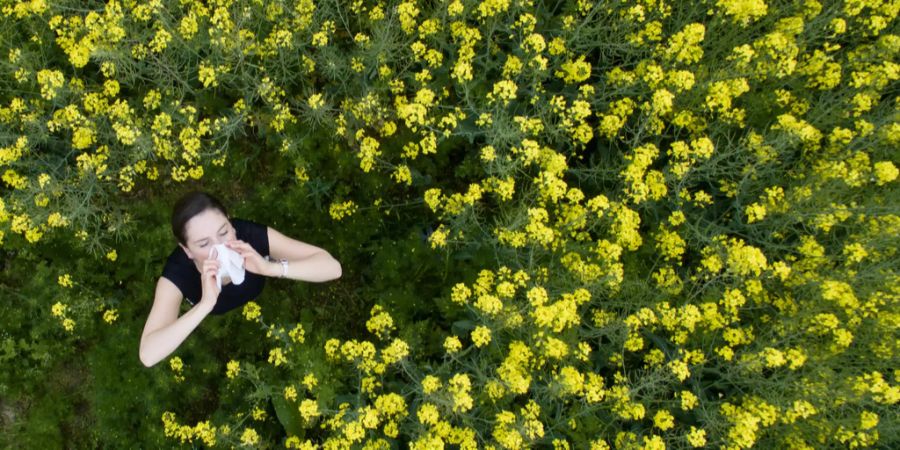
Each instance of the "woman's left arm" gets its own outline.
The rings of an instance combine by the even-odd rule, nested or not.
[[[284,258],[289,261],[288,268],[285,278],[314,282],[322,282],[337,279],[342,275],[341,264],[325,250],[321,248],[291,238],[270,227],[267,227],[270,257],[277,261],[269,261],[267,275],[273,277],[280,277],[283,272],[282,264],[276,260]]]

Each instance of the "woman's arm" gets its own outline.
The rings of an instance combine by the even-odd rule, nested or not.
[[[275,259],[285,258],[289,261],[288,271],[285,277],[304,281],[319,282],[329,281],[341,277],[342,271],[340,263],[322,248],[296,240],[286,236],[269,226],[268,233],[270,256]],[[269,262],[269,270],[268,275],[274,277],[280,277],[283,271],[282,265],[278,261]]]
[[[182,300],[181,292],[171,281],[164,277],[160,277],[156,290],[154,303],[144,328],[140,343],[139,358],[146,367],[151,367],[172,353],[213,309],[214,303],[201,301],[180,317],[178,317],[179,307]]]

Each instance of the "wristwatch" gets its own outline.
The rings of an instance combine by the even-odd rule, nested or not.
[[[286,277],[288,267],[289,263],[287,259],[279,259],[277,260],[273,258],[269,255],[268,256],[267,254],[266,259],[270,261],[276,261],[281,263],[282,267],[282,274],[278,278],[282,278]]]
[[[286,277],[288,266],[288,260],[283,258],[279,260],[283,268],[282,275],[279,277],[282,278]]]

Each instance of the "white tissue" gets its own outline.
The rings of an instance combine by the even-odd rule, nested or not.
[[[231,279],[234,284],[239,285],[243,282],[245,277],[244,258],[238,253],[222,244],[219,244],[212,247],[210,251],[210,256],[214,248],[217,252],[216,258],[219,263],[219,268],[216,279],[217,283],[217,287],[221,290],[221,279],[226,275]]]

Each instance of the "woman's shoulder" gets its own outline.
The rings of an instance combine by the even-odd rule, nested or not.
[[[256,221],[242,218],[231,218],[230,220],[236,231],[239,236],[245,239],[249,237],[257,237],[260,235],[267,235],[267,226]]]
[[[166,266],[176,266],[188,264],[190,263],[190,260],[180,246],[176,245],[170,253],[166,259]]]
[[[193,305],[195,303],[193,299],[198,298],[200,294],[199,273],[193,263],[179,246],[176,246],[167,258],[159,279],[165,278],[169,280],[180,292],[184,299]]]
[[[170,253],[165,262],[163,269],[161,273],[161,277],[167,278],[183,290],[185,284],[188,280],[191,269],[197,270],[182,249],[177,245],[174,250]]]
[[[232,217],[230,220],[232,224],[235,228],[245,228],[243,229],[252,228],[259,228],[266,229],[267,226],[257,221],[253,220],[235,217]]]
[[[177,270],[188,267],[193,267],[191,260],[187,256],[184,251],[180,246],[176,246],[168,256],[163,267],[170,270]]]

